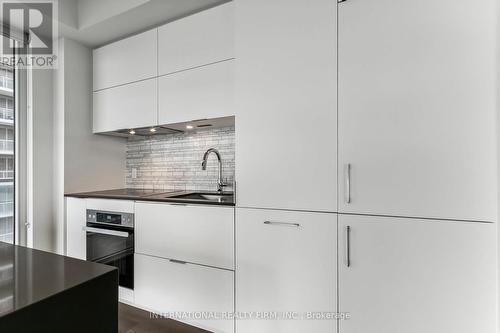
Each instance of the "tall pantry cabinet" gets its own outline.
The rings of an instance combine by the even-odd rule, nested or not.
[[[444,332],[463,333],[473,332],[496,333],[496,226],[491,223],[462,222],[354,215],[339,215],[339,311],[350,314],[349,320],[340,321],[340,333],[376,332],[393,333],[440,333]]]
[[[336,130],[337,126],[336,103],[336,0],[235,0],[235,47],[236,154],[236,175],[237,201],[235,234],[236,238],[236,312],[241,313],[254,313],[260,316],[236,321],[236,333],[301,333],[306,332],[331,333],[336,331],[336,322],[331,320],[312,320],[302,315],[307,312],[336,312],[336,240],[337,218]],[[274,319],[265,317],[275,315]]]
[[[268,311],[286,309],[301,313],[321,308],[349,314],[349,320],[297,321],[236,320],[236,332],[324,332],[335,333],[382,332],[387,333],[412,332],[496,333],[497,156],[496,151],[496,5],[494,0],[420,0],[316,0],[235,0],[236,86],[236,178],[237,182],[236,237],[236,311]],[[307,272],[328,276],[333,262],[339,273],[329,279],[313,279]],[[311,286],[325,290],[324,297],[308,298]]]
[[[472,3],[467,0],[348,0],[338,4],[339,106],[339,211],[345,213],[437,218],[494,222],[497,214],[496,121],[496,0],[479,0]]]
[[[348,0],[338,4],[338,84],[339,268],[338,283],[339,311],[349,313],[351,319],[340,321],[340,333],[353,333],[366,331],[390,333],[412,332],[496,332],[496,221],[497,217],[496,90],[496,6],[494,0],[480,0],[473,4],[465,0],[376,0]],[[462,309],[469,309],[465,316]]]
[[[236,90],[236,161],[237,200],[240,207],[283,209],[332,212],[337,211],[336,140],[337,136],[336,93],[336,2],[332,0],[235,0]]]
[[[353,333],[366,331],[390,333],[412,332],[496,332],[496,257],[497,182],[496,125],[496,5],[494,0],[481,0],[471,3],[465,0],[348,0],[338,4],[338,79],[339,273],[339,311],[350,313],[350,319],[341,321],[339,327],[340,333]]]

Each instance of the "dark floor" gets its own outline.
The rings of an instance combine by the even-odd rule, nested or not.
[[[134,307],[121,303],[119,303],[119,333],[211,333],[208,331],[204,330],[187,325],[170,319],[160,319],[150,318],[150,313]]]

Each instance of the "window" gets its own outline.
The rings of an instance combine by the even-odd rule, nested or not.
[[[0,241],[14,243],[14,234],[15,230],[14,225],[14,194],[15,184],[14,177],[15,161],[14,146],[15,138],[14,105],[14,98],[15,94],[14,87],[15,73],[14,68],[0,64]]]

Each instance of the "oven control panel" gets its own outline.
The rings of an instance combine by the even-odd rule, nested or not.
[[[111,212],[107,211],[87,210],[86,213],[86,221],[90,223],[94,223],[111,225],[122,226],[133,228],[134,226],[134,213]]]

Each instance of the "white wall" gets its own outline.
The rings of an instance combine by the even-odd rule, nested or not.
[[[54,139],[53,143],[54,155],[53,193],[55,197],[53,206],[55,226],[53,243],[55,252],[64,253],[65,224],[64,215],[64,193],[78,192],[114,188],[120,188],[125,186],[125,140],[117,138],[96,135],[92,135],[92,53],[90,49],[70,39],[62,38],[60,42],[59,58],[60,62],[54,77],[55,84],[54,99],[56,103],[54,122]]]
[[[78,25],[79,29],[84,29],[90,26],[120,14],[138,6],[142,5],[148,2],[150,0],[122,0],[118,1],[114,0],[78,0]]]
[[[64,210],[64,193],[125,187],[125,153],[126,141],[122,139],[92,134],[92,53],[90,49],[72,40],[63,38],[59,42],[59,68],[55,70],[33,70],[33,189],[33,247],[64,254],[64,235],[65,231]]]
[[[126,139],[92,134],[92,53],[90,49],[70,39],[63,39],[64,51],[64,193],[124,187],[125,183],[125,151]]]
[[[497,156],[500,160],[500,95],[500,44],[498,40],[500,36],[500,6],[497,0],[497,53],[497,111],[497,134],[499,135],[497,149],[499,150]],[[500,306],[500,287],[500,229],[499,225],[500,219],[500,203],[498,206],[499,211],[497,221],[497,236],[498,234],[497,243],[497,257],[499,264],[497,268],[497,277],[499,282],[497,285],[497,291],[498,297],[497,310],[499,314],[497,317],[497,326],[500,330]],[[498,198],[500,198],[500,177],[497,178],[499,182],[498,187],[499,193]],[[500,161],[496,164],[500,167]]]

